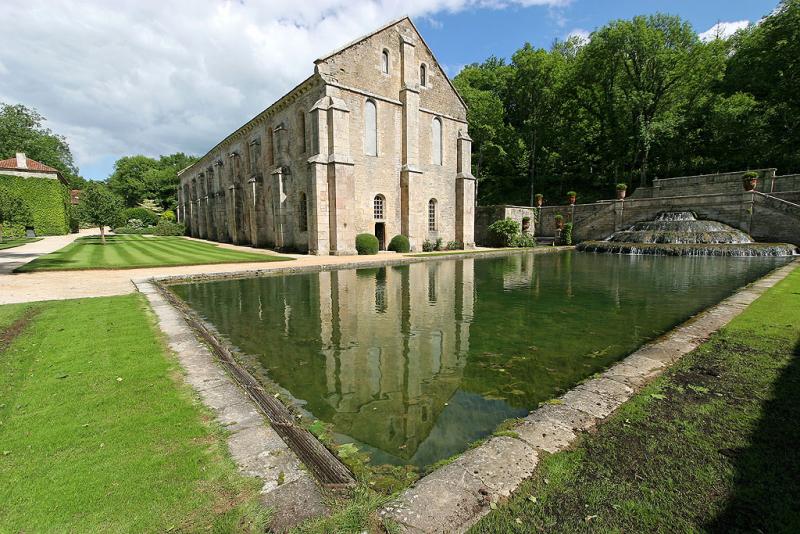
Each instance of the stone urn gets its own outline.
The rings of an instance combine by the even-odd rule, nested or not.
[[[745,191],[753,191],[756,187],[758,183],[758,177],[757,173],[753,172],[748,172],[743,175],[743,184]]]
[[[620,200],[624,200],[626,196],[626,190],[619,190],[619,188],[616,192],[617,199]]]
[[[560,230],[563,229],[564,224],[563,217],[559,216],[555,216],[555,225],[556,229]]]
[[[576,199],[577,195],[575,192],[568,192],[567,195],[568,200],[570,204],[570,205],[574,205],[576,203]]]
[[[539,194],[538,193],[535,197],[535,203],[537,207],[542,207],[543,203],[543,196]]]

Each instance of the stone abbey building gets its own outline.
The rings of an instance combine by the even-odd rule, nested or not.
[[[355,254],[355,238],[358,233],[375,233],[383,249],[394,234],[408,235],[413,250],[420,250],[425,240],[459,241],[467,248],[473,247],[475,181],[471,173],[471,141],[467,133],[466,106],[410,19],[406,16],[316,61],[314,73],[282,98],[218,144],[198,162],[180,172],[179,215],[193,236],[219,241],[320,254]]]

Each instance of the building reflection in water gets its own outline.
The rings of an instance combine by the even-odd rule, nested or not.
[[[428,465],[464,450],[470,442],[486,436],[504,419],[520,416],[612,362],[774,266],[774,261],[682,258],[632,258],[569,253],[543,255],[521,254],[491,259],[459,259],[355,270],[347,270],[188,284],[173,289],[245,354],[252,367],[287,390],[311,415],[332,424],[338,440],[355,442],[372,454],[373,462]]]

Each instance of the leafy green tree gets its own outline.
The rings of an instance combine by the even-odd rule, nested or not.
[[[126,206],[131,207],[138,206],[144,199],[152,199],[163,209],[173,209],[177,203],[176,192],[179,181],[176,175],[179,171],[195,162],[198,158],[181,153],[177,153],[172,155],[162,156],[157,160],[143,155],[127,156],[121,158],[116,161],[113,172],[107,181],[111,190],[123,198]]]
[[[32,214],[30,208],[21,197],[4,188],[0,187],[0,244],[3,239],[4,226],[11,225],[19,225],[26,226],[32,223]]]
[[[12,158],[18,152],[24,152],[29,157],[59,170],[69,180],[78,179],[78,169],[74,162],[72,154],[66,140],[63,136],[54,133],[43,125],[45,118],[34,109],[29,108],[21,104],[13,105],[0,102],[0,159]]]
[[[119,213],[122,208],[122,203],[118,196],[113,193],[103,184],[95,182],[90,182],[82,192],[80,198],[79,211],[82,220],[100,228],[102,244],[106,244],[105,233],[105,227],[114,225],[118,219]]]

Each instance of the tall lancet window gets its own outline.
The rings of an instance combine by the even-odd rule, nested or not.
[[[427,86],[427,77],[426,66],[427,65],[423,64],[420,67],[420,86],[425,87]]]
[[[432,120],[431,135],[431,146],[432,162],[433,164],[442,165],[442,122],[440,118],[437,117]]]
[[[365,138],[364,142],[365,146],[365,154],[372,156],[377,156],[378,154],[377,116],[376,103],[371,100],[366,100],[364,107],[364,115],[365,127],[364,125]]]
[[[388,50],[384,49],[382,52],[381,59],[381,69],[382,73],[387,74],[389,73],[389,54]]]

